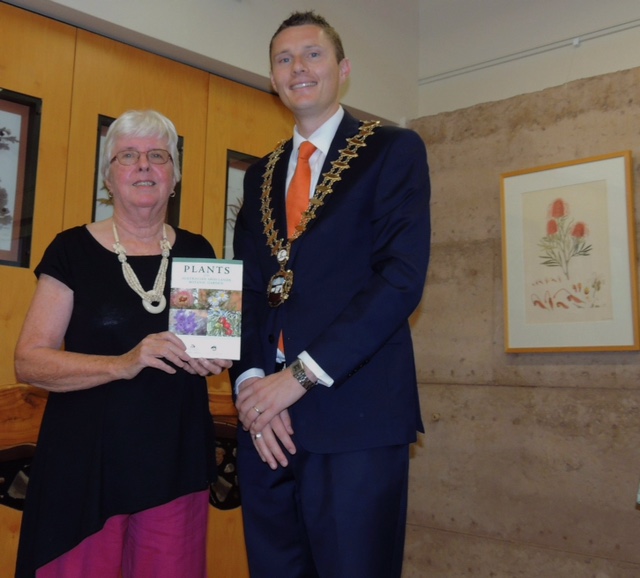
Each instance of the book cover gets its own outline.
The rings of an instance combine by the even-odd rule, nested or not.
[[[237,360],[240,356],[242,297],[242,275],[243,265],[241,261],[233,260],[174,258],[171,265],[171,283],[169,321],[169,330],[178,336],[186,345],[188,354],[193,357]]]

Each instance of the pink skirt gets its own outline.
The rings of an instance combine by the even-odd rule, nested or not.
[[[169,503],[130,515],[118,515],[109,519],[102,530],[84,540],[76,547],[37,570],[36,578],[206,578],[206,542],[209,496],[209,489],[179,498]]]

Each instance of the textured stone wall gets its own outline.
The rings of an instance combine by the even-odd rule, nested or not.
[[[413,323],[426,433],[414,447],[411,474],[409,518],[404,578],[445,578],[473,576],[504,578],[635,578],[640,576],[640,511],[634,507],[640,476],[640,352],[545,353],[506,354],[504,348],[500,197],[501,173],[626,150],[633,151],[635,190],[640,189],[640,68],[572,82],[549,90],[419,119],[411,124],[427,144],[432,177],[432,260],[425,295]],[[634,193],[637,231],[639,193]]]

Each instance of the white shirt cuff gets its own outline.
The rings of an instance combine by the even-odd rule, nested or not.
[[[236,380],[234,387],[234,391],[236,395],[239,393],[242,382],[249,378],[256,377],[261,378],[265,377],[265,372],[261,369],[256,368],[252,368],[247,370],[240,375]]]
[[[318,383],[324,386],[329,387],[333,385],[334,381],[327,373],[323,371],[321,367],[314,361],[306,351],[302,351],[299,356],[298,356],[303,363],[313,372],[318,379]]]

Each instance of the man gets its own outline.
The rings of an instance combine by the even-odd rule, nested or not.
[[[340,106],[339,94],[351,71],[338,35],[321,16],[306,11],[287,18],[270,41],[271,84],[295,118],[294,136],[247,171],[243,206],[238,216],[234,245],[236,257],[245,263],[242,358],[234,367],[236,404],[243,427],[239,429],[238,469],[251,578],[393,578],[401,575],[406,520],[409,447],[422,427],[408,318],[421,299],[429,256],[429,178],[424,145],[415,132],[356,120]],[[311,180],[306,186],[302,218],[288,214],[297,165],[307,163],[297,148],[307,140]]]

